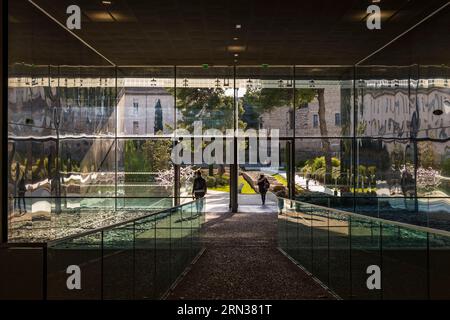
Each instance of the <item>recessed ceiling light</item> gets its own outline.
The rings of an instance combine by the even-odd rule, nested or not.
[[[242,25],[241,27],[241,24],[236,24],[236,29],[241,29]]]
[[[227,50],[231,52],[244,52],[246,49],[246,47],[244,46],[235,45],[231,45],[227,47]]]
[[[102,10],[97,10],[93,11],[85,11],[85,13],[89,18],[91,21],[98,22],[114,22],[114,18],[107,12]]]
[[[106,5],[110,5],[113,3],[110,1],[102,1],[102,4]]]
[[[235,53],[234,56],[237,57],[240,55],[237,53]]]
[[[236,41],[240,38],[237,37],[234,37],[233,40]]]

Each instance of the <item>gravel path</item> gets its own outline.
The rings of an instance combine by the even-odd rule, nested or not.
[[[182,280],[168,297],[168,299],[329,299],[333,298],[325,290],[281,253],[276,249],[277,217],[275,213],[235,213],[209,222],[204,231],[203,240],[206,250],[190,271]]]

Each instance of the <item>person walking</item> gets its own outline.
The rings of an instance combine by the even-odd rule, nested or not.
[[[270,187],[270,184],[268,180],[265,176],[264,174],[261,174],[257,182],[258,186],[259,193],[261,194],[262,205],[265,205],[266,195],[266,194]]]
[[[203,210],[204,199],[203,199],[206,194],[207,190],[206,180],[202,177],[201,172],[200,170],[197,170],[195,174],[195,180],[194,178],[192,193],[193,199],[198,200],[196,203],[197,214],[200,214]]]

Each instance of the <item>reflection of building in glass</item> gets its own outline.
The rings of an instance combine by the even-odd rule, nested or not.
[[[173,132],[175,118],[174,99],[172,95],[163,88],[145,87],[124,87],[119,92],[117,128],[119,135],[147,135],[162,134],[169,134]]]

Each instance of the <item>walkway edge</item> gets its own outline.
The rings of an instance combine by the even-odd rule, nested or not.
[[[188,273],[192,268],[194,264],[198,261],[205,251],[207,249],[203,247],[201,250],[195,257],[191,262],[177,278],[172,284],[168,290],[163,294],[160,300],[166,300],[167,298]]]
[[[343,300],[342,298],[315,276],[299,263],[294,259],[286,252],[282,249],[282,248],[278,247],[276,248],[286,257],[311,278],[317,283],[334,297],[338,300]]]

